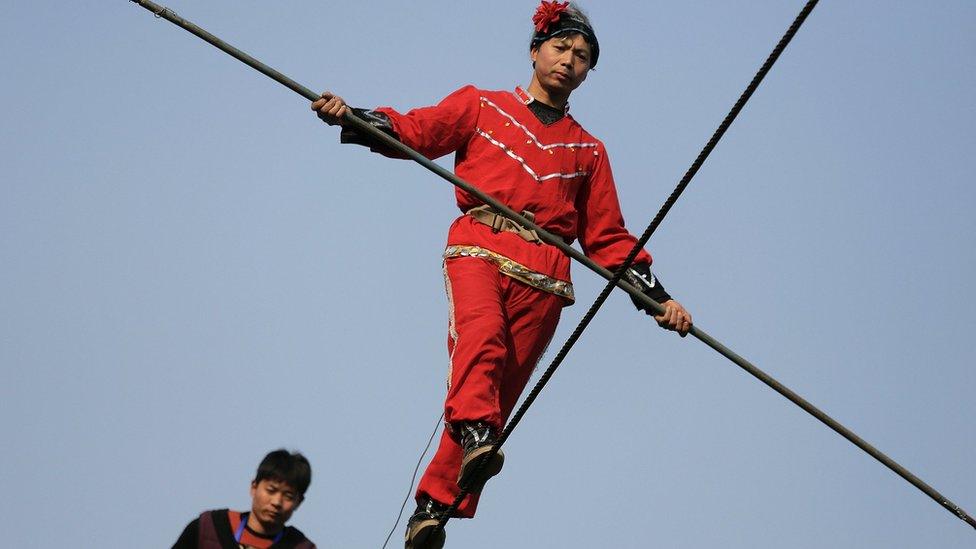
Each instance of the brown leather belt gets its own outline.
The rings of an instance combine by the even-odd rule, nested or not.
[[[520,237],[529,242],[539,244],[543,243],[535,230],[531,230],[512,220],[497,213],[488,205],[483,205],[469,210],[465,214],[472,216],[475,220],[492,228],[494,232],[504,231],[516,233]],[[534,213],[526,210],[520,214],[530,221],[535,223],[535,218]]]

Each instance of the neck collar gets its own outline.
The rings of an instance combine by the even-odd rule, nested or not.
[[[533,102],[537,100],[530,94],[520,86],[515,86],[514,94],[523,104],[528,105]],[[564,108],[564,114],[568,114],[570,107],[569,103],[567,102]]]
[[[263,535],[253,531],[247,524],[249,517],[249,512],[241,513],[241,520],[234,536],[235,540],[240,544],[245,530],[259,537],[267,539],[272,539],[272,544],[275,544],[281,540],[285,531],[284,526],[277,534],[272,537],[272,536]]]

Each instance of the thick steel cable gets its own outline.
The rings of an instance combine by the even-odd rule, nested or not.
[[[625,291],[633,298],[659,314],[664,312],[664,307],[643,294],[640,290],[591,260],[579,251],[526,218],[411,148],[348,112],[344,118],[345,124],[414,160],[430,171],[494,208],[497,212],[535,231],[542,240],[558,248],[575,260]],[[976,529],[976,521],[960,508],[906,469],[856,435],[851,431],[755,366],[726,347],[695,325],[689,333],[730,360],[850,441],[922,491],[945,508]],[[178,15],[168,8],[147,0],[129,0],[152,12],[158,18],[162,18],[190,32],[311,101],[318,99],[319,95],[212,34]]]

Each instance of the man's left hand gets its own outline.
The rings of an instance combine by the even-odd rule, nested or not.
[[[665,309],[664,314],[653,317],[662,328],[673,331],[677,331],[681,337],[686,336],[692,325],[692,319],[690,313],[677,301],[671,299],[661,304]]]

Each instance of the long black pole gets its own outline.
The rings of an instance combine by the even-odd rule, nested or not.
[[[622,280],[616,279],[613,273],[592,261],[576,249],[475,187],[416,151],[348,112],[344,122],[354,127],[363,135],[368,135],[414,160],[430,171],[494,208],[503,215],[537,232],[542,240],[558,248],[608,281],[615,280],[615,285],[660,314],[664,312],[663,307],[643,294],[639,289]],[[971,526],[976,530],[976,521],[962,509],[902,466],[875,448],[838,422],[694,325],[689,333],[810,414],[873,457]],[[168,8],[147,0],[130,0],[164,19],[190,32],[311,101],[318,99],[320,95],[178,15]]]

